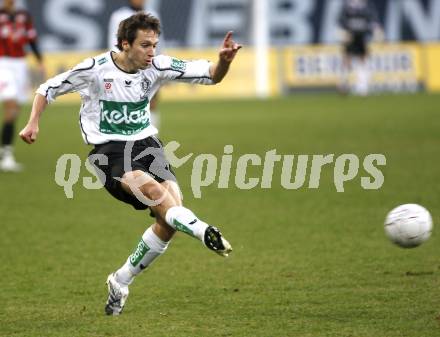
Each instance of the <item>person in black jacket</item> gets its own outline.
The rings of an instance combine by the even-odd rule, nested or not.
[[[343,45],[343,54],[341,90],[344,92],[352,92],[359,95],[367,95],[369,88],[369,81],[370,73],[368,67],[368,43],[372,36],[379,38],[382,34],[376,10],[372,3],[367,0],[345,0],[339,19]],[[350,90],[349,75],[349,70],[354,70],[356,74],[356,82],[352,91]]]

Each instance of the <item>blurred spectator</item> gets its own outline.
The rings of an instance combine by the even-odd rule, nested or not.
[[[3,5],[0,11],[0,100],[3,101],[4,107],[3,123],[1,133],[0,162],[0,170],[13,172],[20,171],[22,167],[15,159],[13,153],[14,128],[16,120],[18,116],[21,104],[27,101],[27,97],[29,86],[29,78],[27,66],[25,58],[26,54],[25,47],[29,44],[38,61],[41,73],[44,73],[44,68],[42,60],[42,56],[37,45],[37,33],[33,25],[31,15],[25,10],[16,8],[14,0],[3,0]]]
[[[369,84],[370,72],[368,68],[368,48],[367,43],[373,34],[379,39],[383,35],[382,30],[378,21],[377,13],[374,5],[367,0],[345,0],[339,20],[341,31],[341,39],[343,44],[344,50],[342,69],[341,89],[343,93],[352,92],[358,95],[367,95],[369,90]],[[354,70],[356,77],[354,88],[350,88],[350,83],[349,76],[350,70]]]

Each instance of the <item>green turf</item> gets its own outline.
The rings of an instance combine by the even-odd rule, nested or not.
[[[110,197],[104,190],[85,190],[80,183],[74,186],[74,199],[66,199],[62,188],[54,182],[56,160],[64,153],[78,154],[83,161],[89,149],[83,145],[77,123],[77,106],[53,104],[43,117],[39,141],[31,147],[23,143],[17,144],[17,156],[27,168],[22,174],[0,174],[0,336],[70,336],[291,336],[414,337],[440,336],[440,265],[438,228],[434,228],[433,238],[419,248],[406,250],[393,246],[385,237],[382,225],[386,212],[396,205],[409,202],[419,203],[431,210],[435,224],[440,221],[440,96],[420,94],[404,96],[381,96],[366,98],[344,98],[330,95],[293,96],[285,99],[260,101],[161,103],[164,142],[175,140],[182,143],[177,155],[211,153],[221,158],[224,145],[232,144],[234,148],[231,180],[229,189],[218,189],[216,184],[202,189],[202,199],[193,198],[190,182],[193,159],[177,170],[184,195],[184,203],[206,221],[218,225],[235,248],[231,258],[223,259],[203,248],[200,243],[182,234],[177,235],[166,254],[133,283],[124,314],[119,317],[106,317],[103,313],[106,291],[104,282],[109,272],[120,266],[136,245],[140,236],[151,221],[146,212],[137,212]],[[370,153],[383,153],[388,160],[384,169],[385,183],[381,189],[367,191],[361,188],[361,176],[369,176],[362,168],[356,178],[345,184],[345,193],[337,193],[333,183],[333,165],[324,166],[319,188],[307,189],[308,182],[298,190],[286,190],[280,185],[281,165],[276,163],[271,189],[239,190],[234,184],[235,167],[238,157],[246,153],[264,154],[273,148],[280,154],[334,154],[353,153],[362,159]],[[249,168],[249,177],[262,177],[262,167]],[[91,175],[83,169],[80,179]]]

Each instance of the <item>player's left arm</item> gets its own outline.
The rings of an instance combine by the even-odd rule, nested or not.
[[[222,81],[229,69],[230,65],[234,59],[238,51],[242,46],[234,41],[232,37],[233,33],[231,30],[226,35],[223,42],[219,52],[219,57],[218,61],[210,66],[209,72],[212,79],[214,83],[218,83]]]
[[[232,32],[227,32],[219,53],[219,58],[216,63],[212,63],[206,60],[195,60],[187,61],[164,55],[158,55],[153,60],[152,65],[158,73],[162,85],[169,81],[177,81],[195,84],[201,84],[210,85],[221,82],[229,70],[230,65],[238,51],[242,46],[233,41],[232,36]]]

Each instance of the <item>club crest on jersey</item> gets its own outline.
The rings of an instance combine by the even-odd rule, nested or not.
[[[145,77],[143,77],[141,83],[141,88],[142,92],[140,96],[141,99],[147,99],[150,92],[151,86],[151,81],[149,80]]]

